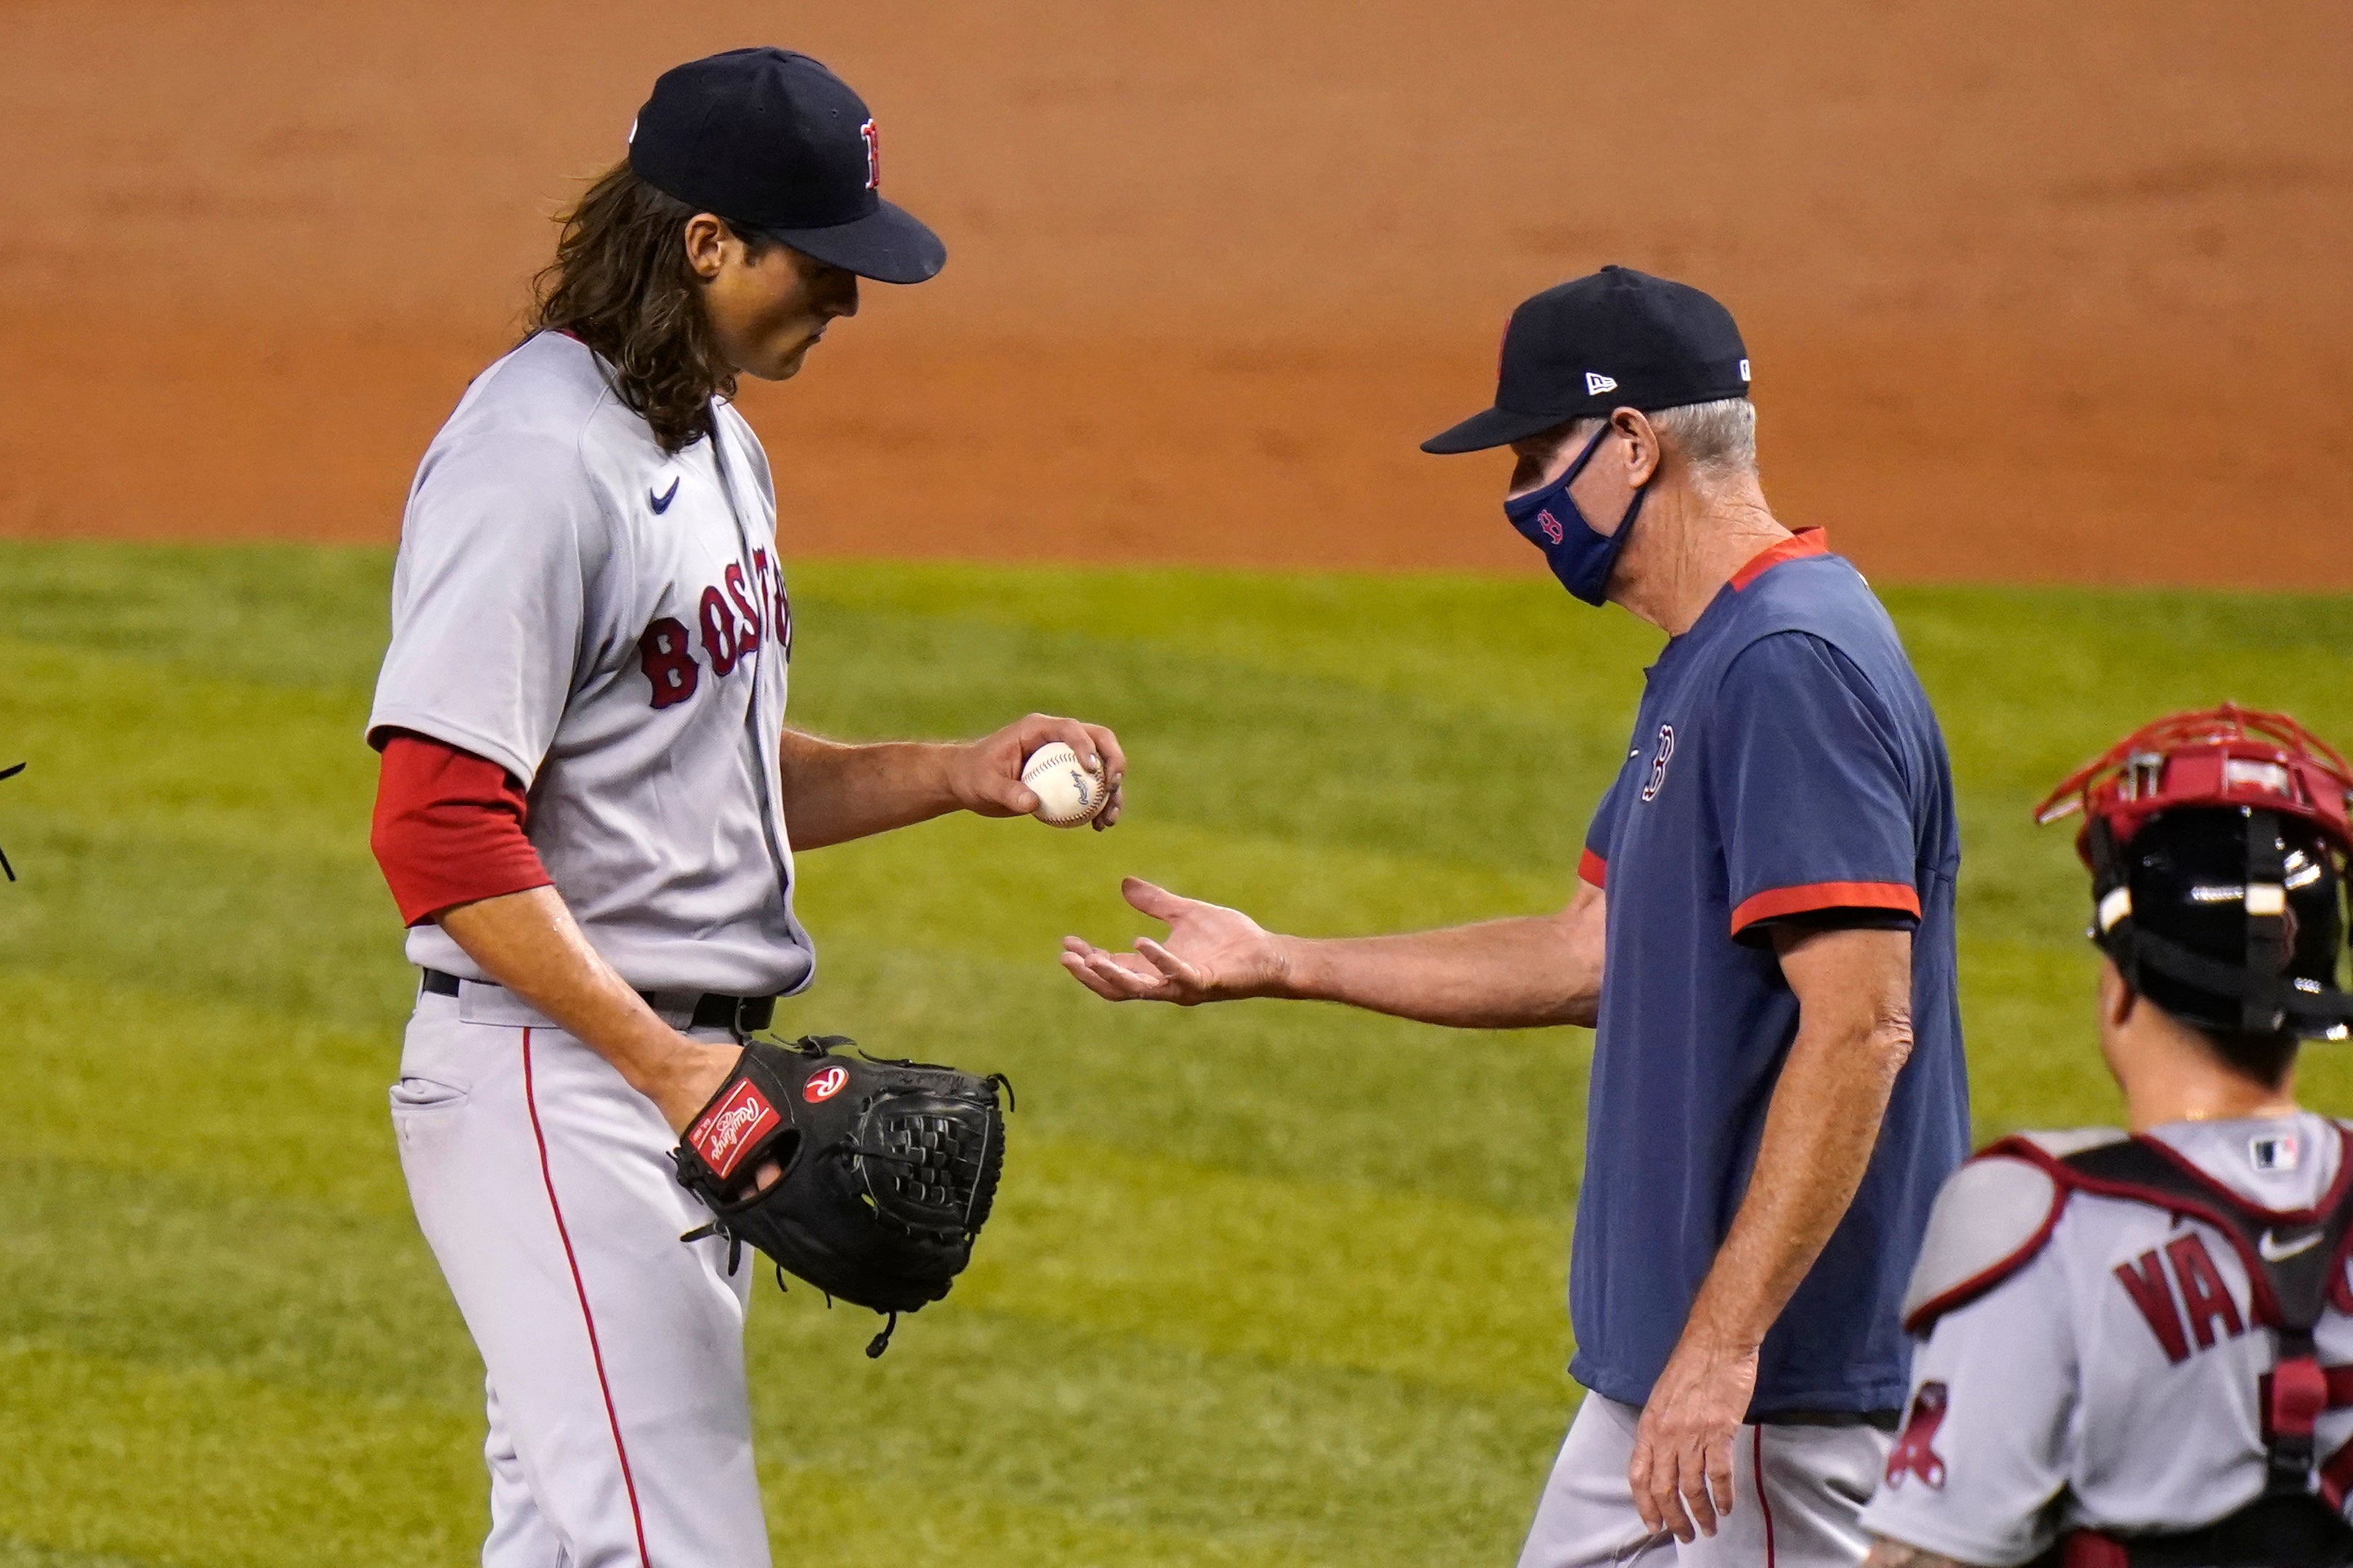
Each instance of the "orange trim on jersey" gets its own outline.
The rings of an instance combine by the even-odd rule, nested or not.
[[[1837,881],[1769,889],[1744,900],[1731,914],[1731,930],[1734,936],[1757,921],[1828,909],[1861,908],[1899,910],[1918,917],[1922,912],[1916,889],[1910,884]]]
[[[1788,561],[1827,553],[1829,549],[1825,529],[1815,527],[1802,530],[1749,560],[1730,578],[1730,584],[1736,592],[1743,590],[1770,569]]]
[[[1577,869],[1578,879],[1599,888],[1606,888],[1606,874],[1607,863],[1604,858],[1588,848],[1583,850]]]

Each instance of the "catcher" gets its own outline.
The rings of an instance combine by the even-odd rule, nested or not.
[[[1939,1194],[1905,1309],[1917,1344],[1907,1418],[1865,1517],[1879,1567],[2315,1568],[2353,1562],[2353,1531],[2344,1513],[2353,1467],[2353,1127],[2297,1107],[2292,1078],[2301,1038],[2346,1039],[2353,1005],[2340,984],[2353,775],[2341,757],[2284,716],[2223,708],[2151,723],[2063,783],[2039,810],[2043,822],[2082,811],[2079,847],[2093,875],[2101,1049],[2124,1094],[2133,1129],[2028,1134],[1997,1143],[1955,1174]]]
[[[1060,741],[1114,786],[1096,825],[1117,820],[1123,757],[1110,731],[1035,714],[973,743],[838,745],[784,725],[792,633],[766,455],[731,400],[737,376],[792,377],[831,325],[857,311],[860,279],[914,284],[939,271],[944,249],[925,226],[881,197],[877,125],[849,86],[805,55],[744,48],[665,73],[633,125],[628,152],[568,215],[528,339],[477,377],[424,458],[404,518],[387,650],[368,733],[383,755],[373,844],[404,916],[421,984],[391,1100],[414,1210],[486,1363],[491,1518],[485,1568],[756,1567],[771,1560],[753,1458],[742,1339],[753,1245],[833,1295],[895,1314],[943,1295],[986,1216],[1003,1154],[997,1085],[962,1073],[845,1056],[822,1040],[790,1048],[744,1043],[812,977],[814,946],[794,913],[795,854],[963,810],[1005,817],[1036,809],[1023,759]]]

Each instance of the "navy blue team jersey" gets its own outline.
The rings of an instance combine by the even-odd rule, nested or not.
[[[1752,561],[1650,668],[1630,752],[1593,819],[1579,875],[1607,890],[1607,951],[1588,1107],[1587,1160],[1573,1244],[1570,1303],[1577,1346],[1570,1373],[1588,1388],[1631,1405],[1647,1401],[1744,1195],[1777,1079],[1798,1029],[1799,1007],[1767,938],[1772,921],[1810,917],[1913,927],[1915,1050],[1897,1079],[1877,1147],[1852,1205],[1765,1342],[1752,1414],[1898,1409],[1905,1395],[1908,1351],[1898,1307],[1936,1192],[1968,1152],[1968,1096],[1957,996],[1954,896],[1960,853],[1949,768],[1939,727],[1891,621],[1856,570],[1810,530]]]

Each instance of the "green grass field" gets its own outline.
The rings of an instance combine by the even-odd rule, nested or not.
[[[1130,819],[1109,837],[965,819],[807,857],[802,909],[824,952],[818,984],[780,1023],[1013,1075],[1021,1094],[1007,1191],[970,1276],[869,1363],[870,1317],[763,1289],[750,1328],[762,1458],[779,1563],[1430,1568],[1508,1562],[1573,1399],[1561,1292],[1579,1153],[1587,1036],[1451,1034],[1316,1007],[1253,1004],[1187,1014],[1097,1004],[1051,962],[1064,931],[1120,939],[1145,928],[1115,897],[1129,870],[1313,932],[1366,931],[1555,907],[1567,896],[1586,816],[1622,747],[1652,636],[1538,583],[828,564],[798,572],[795,721],[839,736],[966,734],[1039,706],[1117,724],[1132,754]],[[359,735],[384,631],[388,556],[375,552],[0,545],[0,762],[33,764],[0,788],[0,839],[23,879],[0,889],[0,1568],[469,1562],[484,1520],[478,1363],[406,1207],[384,1105],[413,980],[364,841],[374,766]],[[2137,721],[2223,698],[2290,708],[2327,734],[2353,737],[2353,602],[2025,590],[1900,590],[1889,595],[1952,740],[1964,809],[1963,973],[1980,1131],[2114,1117],[2087,1029],[2086,897],[2064,836],[2025,822],[2040,788]],[[2306,1075],[2315,1104],[2353,1105],[2353,1063],[2320,1056]]]

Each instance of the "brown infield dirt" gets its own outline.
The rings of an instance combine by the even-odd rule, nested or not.
[[[556,205],[611,157],[657,71],[712,48],[778,41],[818,54],[861,89],[882,127],[885,190],[946,237],[949,269],[919,289],[873,287],[792,384],[744,394],[779,471],[786,552],[1377,568],[1536,569],[1498,513],[1502,458],[1426,458],[1414,442],[1488,400],[1501,321],[1525,294],[1613,260],[1704,285],[1739,315],[1753,353],[1767,486],[1778,510],[1887,577],[2353,587],[2353,6],[2333,0],[2222,8],[2186,0],[1598,5],[1562,0],[891,3],[826,7],[412,2],[399,6],[7,0],[0,14],[0,534],[391,541],[415,460],[470,374],[510,342]]]

